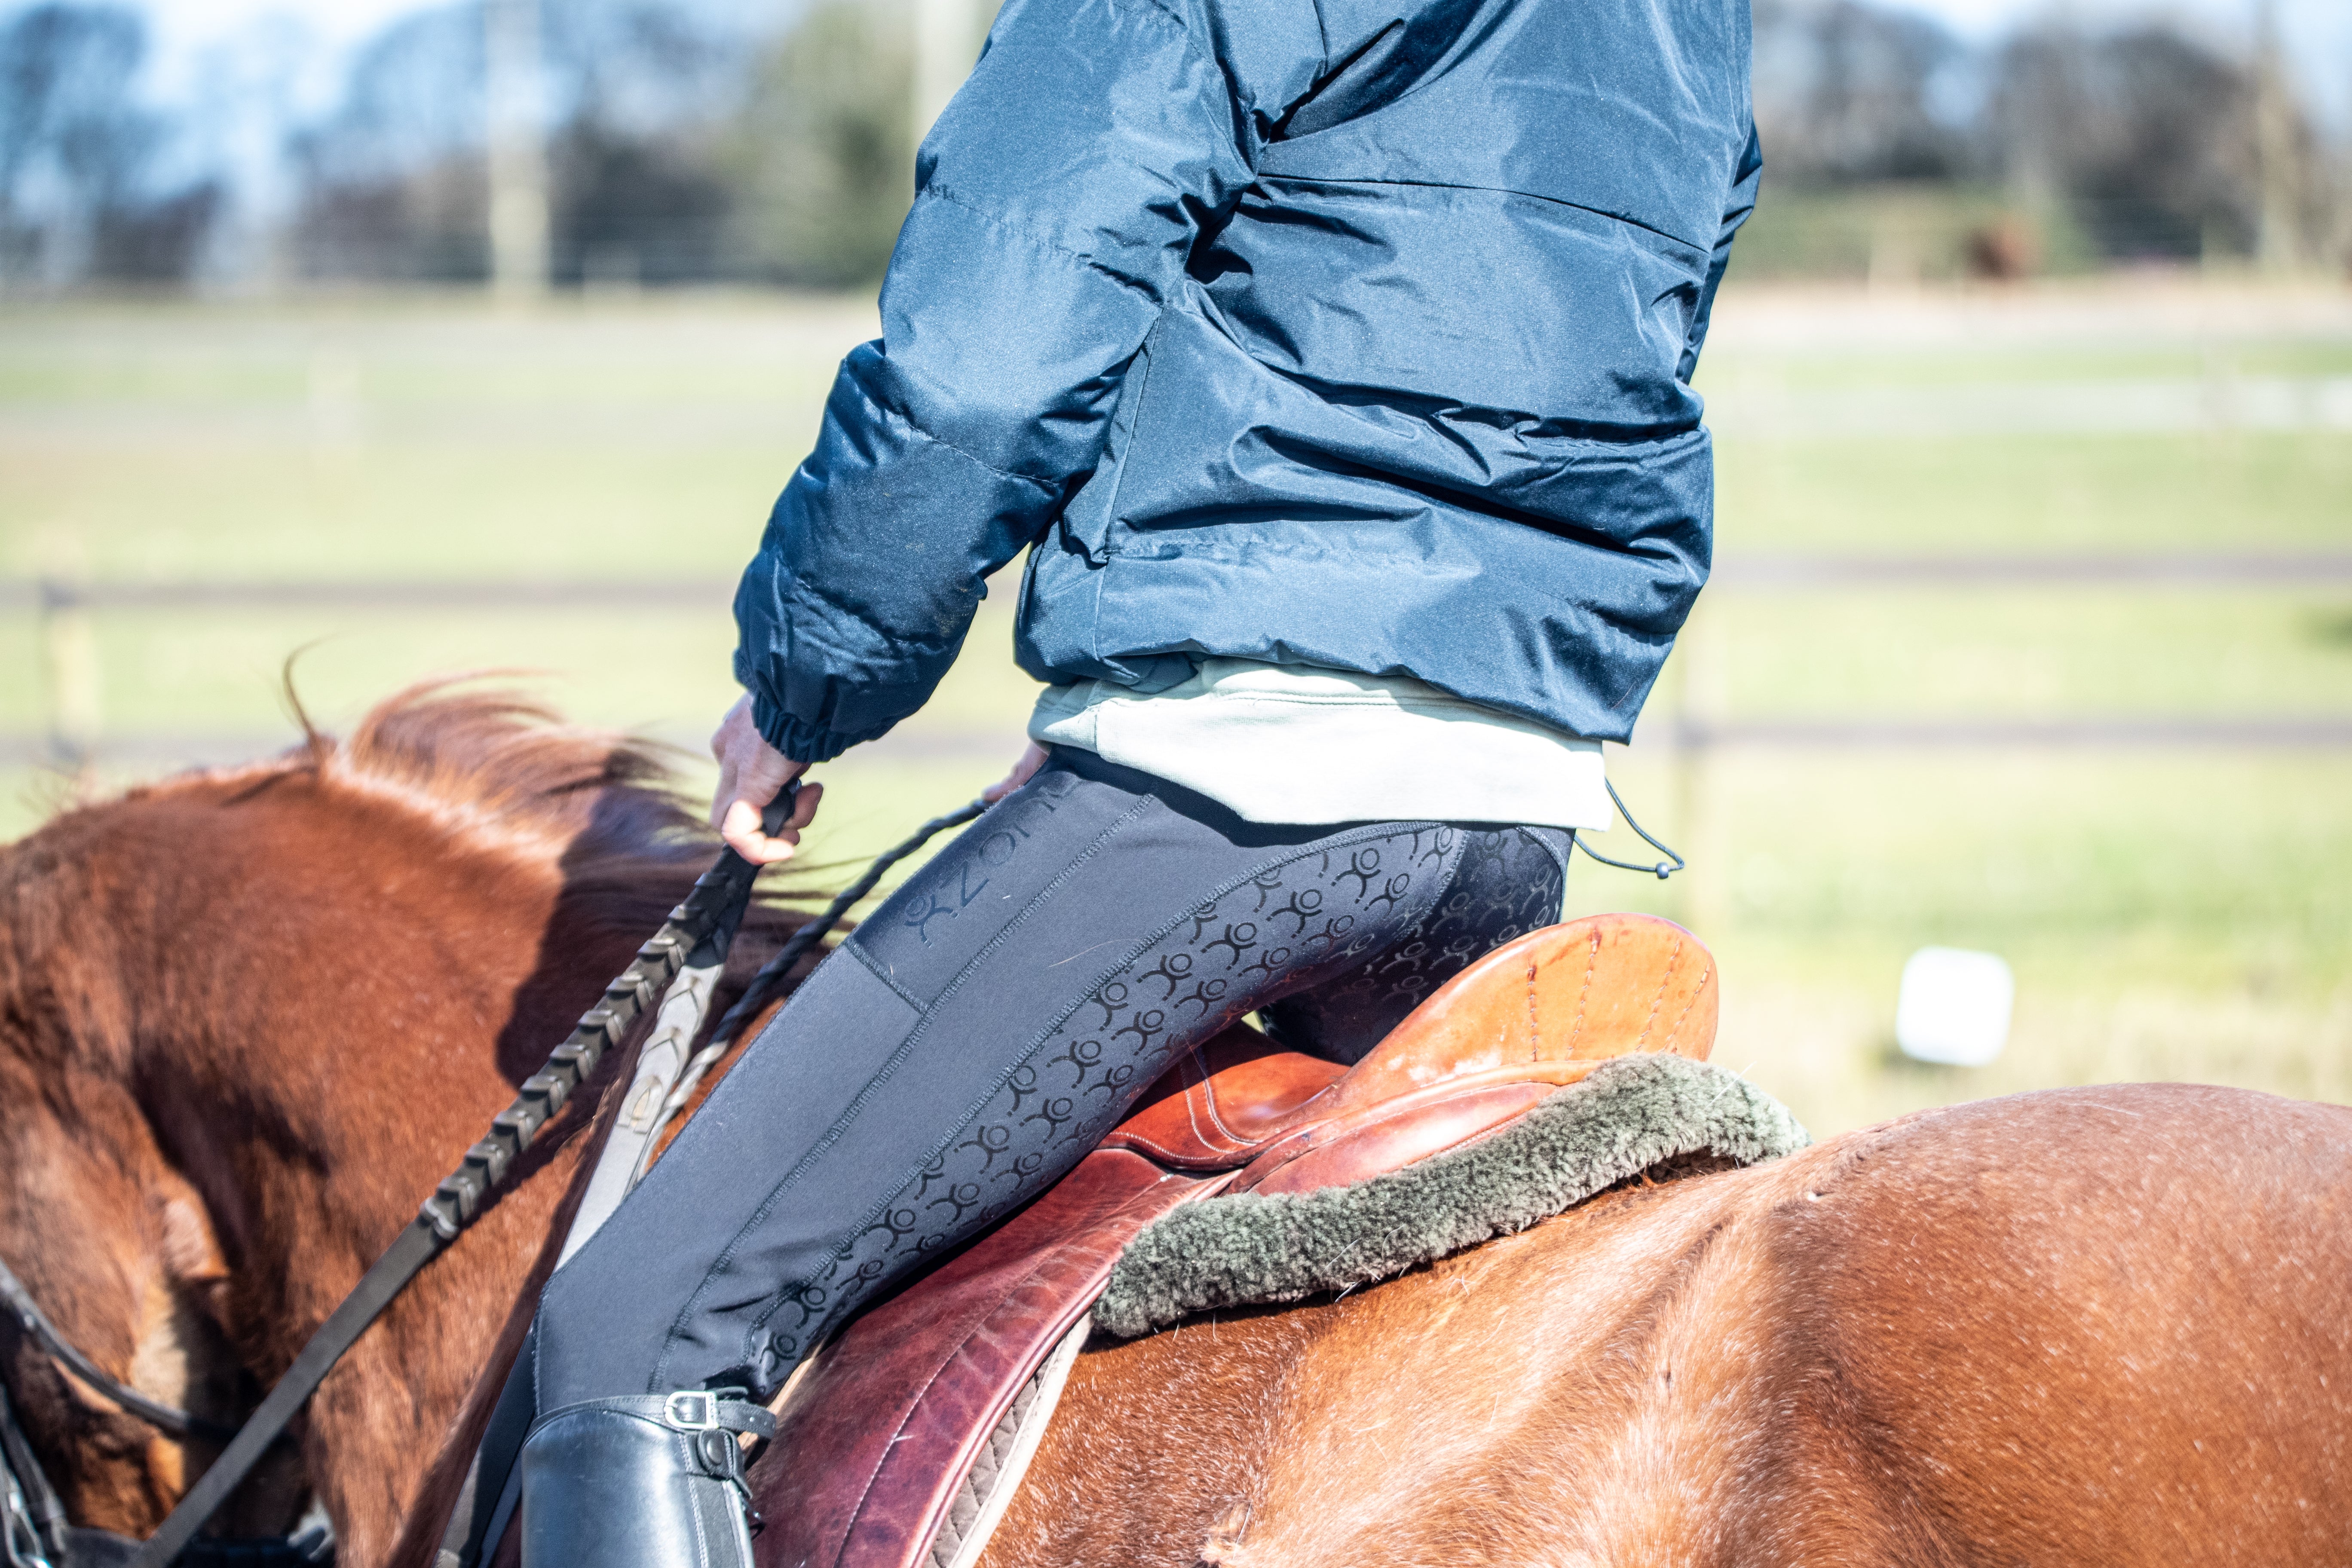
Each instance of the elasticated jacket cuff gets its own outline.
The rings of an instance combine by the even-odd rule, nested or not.
[[[756,725],[766,741],[790,760],[809,764],[831,761],[856,743],[878,737],[885,730],[867,733],[849,733],[827,730],[803,721],[780,710],[763,695],[753,693],[753,714]]]

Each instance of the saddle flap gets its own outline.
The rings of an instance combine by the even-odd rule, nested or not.
[[[1224,1179],[1172,1174],[1132,1152],[1097,1150],[1032,1205],[923,1279],[858,1317],[787,1387],[776,1438],[750,1476],[755,1506],[770,1523],[754,1543],[761,1568],[909,1568],[938,1534],[959,1483],[1026,1381],[1087,1311],[1124,1244],[1151,1220],[1181,1203],[1219,1190]]]

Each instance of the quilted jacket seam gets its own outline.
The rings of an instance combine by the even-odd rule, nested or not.
[[[956,442],[931,430],[909,409],[894,406],[877,396],[873,400],[896,415],[911,432],[934,444],[955,453],[988,472],[1000,478],[1030,485],[1049,492],[1055,489],[1058,480],[999,468]]]
[[[1068,247],[983,206],[935,178],[925,186],[922,195],[950,204],[1048,253],[1065,258],[1087,270],[1097,273],[1122,289],[1139,294],[1157,305],[1159,298],[1149,286],[1120,272],[1097,258]]]
[[[798,574],[793,577],[791,589],[779,598],[779,606],[788,606],[796,602],[811,605],[845,618],[861,626],[872,627],[874,623],[866,612],[839,595],[831,593],[806,574]],[[929,641],[908,637],[904,641],[919,649],[944,648],[946,640]]]
[[[1261,172],[1260,179],[1266,184],[1351,184],[1485,192],[1519,197],[1601,217],[1711,255],[1715,241],[1696,241],[1619,212],[1515,187],[1468,182],[1408,179],[1389,177],[1297,174]]]
[[[1115,9],[1122,4],[1137,5],[1159,16],[1160,20],[1174,27],[1190,41],[1192,32],[1185,18],[1172,8],[1158,0],[1110,0]]]

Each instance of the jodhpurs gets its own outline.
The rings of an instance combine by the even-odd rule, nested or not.
[[[733,1068],[637,1189],[544,1290],[536,1341],[536,1405],[542,1414],[583,1399],[740,1384],[763,1399],[845,1319],[899,1279],[1034,1198],[1089,1151],[1181,1053],[1254,1010],[1282,1042],[1349,1061],[1363,1054],[1433,987],[1496,945],[1559,918],[1569,836],[1560,829],[1419,822],[1304,826],[1255,825],[1191,792],[1086,753],[1065,751],[929,862],[821,964]]]

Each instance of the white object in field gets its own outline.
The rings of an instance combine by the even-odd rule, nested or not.
[[[1931,946],[1917,950],[1906,963],[1902,976],[1895,1024],[1896,1042],[1904,1056],[1924,1062],[1965,1067],[1987,1066],[2001,1055],[2011,1026],[2015,985],[2009,964],[1994,953]]]

